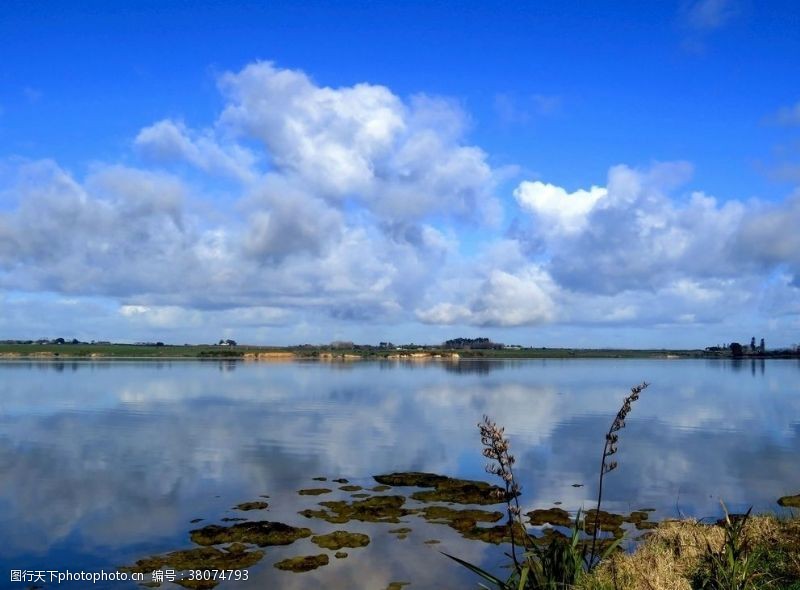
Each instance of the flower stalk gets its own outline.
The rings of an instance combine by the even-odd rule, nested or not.
[[[598,496],[592,533],[592,542],[588,566],[592,567],[596,559],[596,544],[598,532],[600,511],[602,499],[604,476],[618,467],[618,462],[609,458],[616,454],[619,438],[618,432],[625,427],[625,421],[632,408],[632,404],[638,400],[642,391],[648,387],[648,382],[643,382],[639,385],[632,387],[630,395],[625,398],[621,407],[606,434],[601,463],[599,477]]]

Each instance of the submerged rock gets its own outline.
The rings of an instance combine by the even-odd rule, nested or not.
[[[237,505],[234,508],[242,511],[259,510],[268,508],[268,503],[263,501],[252,501],[250,502],[244,502]]]
[[[311,533],[310,529],[304,528],[298,528],[278,522],[262,521],[242,523],[227,527],[216,525],[209,525],[200,529],[190,531],[191,540],[197,544],[205,546],[236,542],[254,544],[262,547],[274,545],[288,545],[301,538],[309,537]]]
[[[357,548],[366,546],[370,543],[370,539],[368,535],[360,533],[355,533],[341,530],[326,534],[311,537],[311,542],[321,547],[332,550],[338,550],[345,547],[352,548]]]
[[[490,505],[504,502],[505,491],[500,488],[481,481],[463,480],[430,473],[418,472],[403,472],[374,476],[375,480],[381,484],[393,486],[410,486],[428,488],[435,488],[431,490],[414,492],[411,497],[416,500],[424,502],[446,502],[468,504]]]
[[[778,505],[785,507],[800,508],[800,494],[797,495],[781,497],[778,501]]]
[[[355,485],[344,485],[339,488],[339,489],[343,491],[350,492],[355,492],[359,491],[363,489],[361,486]]]
[[[290,571],[297,573],[310,571],[316,569],[329,563],[329,556],[324,554],[308,556],[301,556],[285,559],[274,564],[275,568],[283,570]]]
[[[395,535],[397,539],[402,540],[406,539],[413,529],[406,527],[401,527],[401,528],[390,530],[388,532]]]
[[[491,512],[477,509],[467,509],[459,510],[442,506],[427,506],[420,511],[423,518],[430,522],[440,524],[447,524],[458,530],[464,530],[473,526],[479,522],[491,523],[496,522],[503,517],[503,513],[496,511]]]
[[[395,473],[382,475],[377,475],[373,477],[378,483],[388,486],[403,486],[426,487],[436,487],[437,484],[448,479],[446,476],[421,472],[399,472]]]
[[[242,545],[235,544],[224,550],[213,547],[201,547],[148,557],[137,561],[135,565],[120,568],[121,571],[129,573],[149,573],[162,568],[168,568],[180,571],[203,569],[216,569],[221,570],[244,569],[250,567],[263,558],[264,552],[259,550],[249,551]]]
[[[298,490],[298,495],[313,495],[313,496],[325,494],[333,492],[332,490],[327,488],[307,488],[305,489]]]
[[[337,551],[334,555],[337,559],[341,559],[346,558],[348,557],[348,553],[340,551]]]
[[[589,535],[593,534],[595,527],[595,520],[597,520],[597,528],[601,531],[610,532],[616,537],[623,536],[622,525],[625,519],[622,515],[611,513],[601,510],[599,512],[599,516],[596,509],[591,509],[586,512],[584,523],[584,531]]]
[[[378,496],[366,499],[354,501],[350,503],[343,501],[331,501],[319,502],[324,509],[315,510],[307,509],[299,513],[307,518],[319,518],[335,524],[343,524],[352,520],[367,522],[380,522],[397,523],[401,517],[408,515],[411,511],[403,508],[406,498],[402,496]]]
[[[531,525],[536,526],[547,524],[558,526],[570,527],[574,524],[573,519],[568,511],[555,507],[547,509],[537,509],[527,513]]]

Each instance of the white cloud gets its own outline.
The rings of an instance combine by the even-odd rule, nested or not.
[[[209,320],[217,332],[237,326],[286,326],[285,330],[318,329],[327,321],[349,324],[479,326],[500,328],[554,323],[642,325],[723,322],[759,307],[766,315],[798,313],[790,302],[797,292],[800,262],[796,227],[800,227],[800,195],[775,204],[723,200],[686,188],[693,169],[685,162],[661,163],[640,170],[621,165],[610,168],[605,185],[573,190],[542,181],[523,180],[506,198],[515,223],[501,231],[497,184],[502,172],[491,167],[487,153],[465,140],[470,119],[454,101],[423,95],[403,99],[384,86],[363,83],[337,89],[318,85],[304,73],[257,62],[220,78],[226,103],[218,119],[200,132],[168,118],[140,130],[133,147],[158,168],[96,164],[81,178],[53,162],[5,161],[0,179],[0,290],[112,301],[98,316],[109,322],[126,322],[137,334],[148,328],[196,333]],[[202,191],[220,176],[234,179],[222,200]]]
[[[253,181],[256,176],[254,169],[257,159],[251,151],[238,145],[233,144],[222,147],[210,131],[199,134],[191,132],[183,123],[169,120],[163,120],[141,130],[134,141],[135,148],[143,155],[154,160],[164,162],[185,160],[192,165],[207,173],[224,175],[244,182]]]
[[[536,181],[532,182],[524,181],[514,191],[513,195],[522,207],[531,211],[542,220],[541,231],[573,234],[579,232],[584,228],[588,215],[600,199],[607,195],[607,190],[603,188],[594,186],[587,190],[578,190],[570,194],[561,187]]]
[[[466,118],[455,103],[419,95],[406,103],[385,87],[363,83],[337,89],[318,86],[303,72],[279,69],[267,61],[248,65],[241,72],[222,75],[220,85],[229,102],[220,118],[219,127],[262,141],[277,172],[306,187],[311,192],[328,200],[357,199],[374,212],[387,218],[417,219],[432,213],[455,214],[476,219],[497,218],[499,208],[492,194],[495,179],[485,153],[477,147],[461,144]]]

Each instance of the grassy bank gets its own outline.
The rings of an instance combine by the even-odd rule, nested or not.
[[[629,554],[619,553],[607,559],[597,568],[579,580],[575,587],[582,590],[688,590],[706,588],[800,590],[800,519],[762,515],[749,518],[743,526],[736,551],[731,551],[731,543],[726,538],[726,526],[718,524],[704,524],[693,520],[665,521],[652,531],[635,551]]]

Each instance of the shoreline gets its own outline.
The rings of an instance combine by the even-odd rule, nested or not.
[[[127,345],[101,346],[102,350],[95,350],[93,346],[80,346],[66,345],[55,347],[0,345],[0,361],[24,360],[29,361],[89,361],[128,360],[147,361],[180,360],[262,362],[290,362],[307,361],[330,362],[438,362],[593,359],[624,360],[716,360],[736,362],[775,360],[800,360],[800,354],[792,353],[759,354],[736,357],[730,355],[710,354],[700,351],[626,350],[602,349],[527,349],[510,351],[492,350],[451,350],[437,349],[426,351],[398,351],[303,349],[267,349],[251,347],[237,347],[233,349],[223,349],[219,347],[181,346],[148,347]]]

